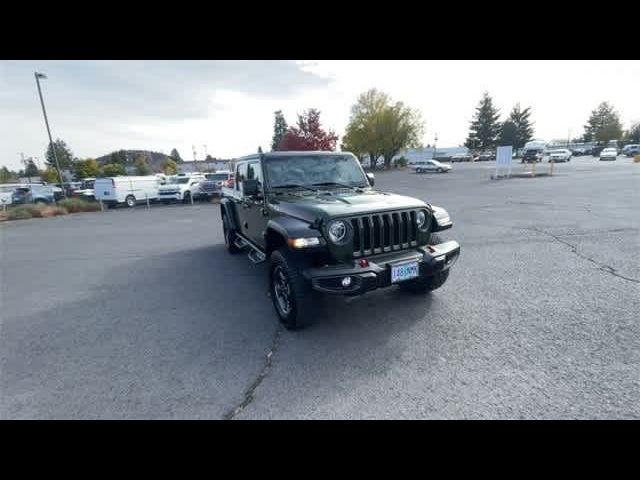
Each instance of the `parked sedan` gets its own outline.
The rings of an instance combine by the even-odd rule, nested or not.
[[[476,159],[476,161],[491,161],[496,160],[496,156],[495,153],[489,152],[482,152]]]
[[[570,161],[572,154],[571,150],[565,149],[557,149],[549,152],[549,163],[562,162],[566,162]]]
[[[436,160],[429,160],[425,161],[420,161],[410,166],[415,170],[415,173],[432,172],[444,173],[448,172],[452,170],[452,166],[440,162]]]
[[[451,158],[451,162],[469,162],[473,160],[473,156],[470,154],[459,153],[454,155]]]
[[[600,153],[600,161],[610,160],[614,162],[617,158],[618,152],[616,148],[604,148]]]
[[[640,154],[640,145],[638,144],[629,144],[631,145],[627,145],[622,149],[622,153],[629,157],[632,157],[636,155]]]
[[[15,189],[12,195],[12,203],[18,205],[18,204],[35,203],[48,203],[46,204],[54,203],[55,199],[55,192],[54,187],[36,184],[32,184],[30,185],[23,185]],[[60,190],[61,193],[63,189],[55,188]]]

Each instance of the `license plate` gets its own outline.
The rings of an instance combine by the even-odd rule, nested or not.
[[[392,266],[391,271],[391,282],[395,283],[415,278],[419,276],[418,262],[411,262]]]

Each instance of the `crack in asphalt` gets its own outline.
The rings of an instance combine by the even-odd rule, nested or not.
[[[572,253],[579,257],[592,263],[598,267],[598,270],[605,272],[622,279],[631,282],[636,283],[640,283],[640,280],[625,276],[620,274],[612,267],[608,265],[600,263],[592,258],[582,254],[578,250],[576,246],[562,239],[558,236],[549,232],[536,228],[529,228],[526,230],[531,230],[540,233],[544,234],[553,238],[557,241],[571,248]]]
[[[242,401],[235,407],[229,410],[223,417],[224,420],[234,420],[254,399],[254,392],[260,385],[267,376],[271,368],[274,354],[276,353],[282,331],[282,325],[280,324],[277,329],[272,340],[271,347],[265,358],[265,362],[263,367],[254,381],[244,393]]]

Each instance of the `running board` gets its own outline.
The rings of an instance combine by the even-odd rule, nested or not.
[[[234,245],[239,249],[243,249],[248,246],[249,246],[249,243],[243,238],[237,235],[234,242]]]
[[[248,258],[255,264],[263,263],[266,259],[266,255],[261,251],[251,242],[242,236],[237,234],[234,242],[235,246],[239,249],[249,248]]]
[[[248,255],[248,257],[254,264],[258,264],[264,262],[266,259],[266,255],[263,253],[257,250],[253,249],[252,248]]]

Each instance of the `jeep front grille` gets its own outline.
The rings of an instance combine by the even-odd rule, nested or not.
[[[409,211],[392,212],[354,217],[350,219],[354,234],[353,247],[353,258],[405,249],[417,246],[417,234],[416,215],[417,211]]]

